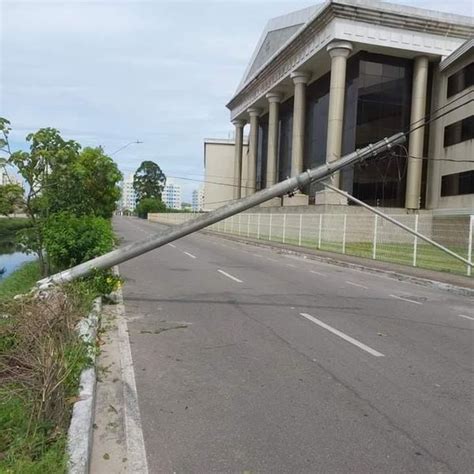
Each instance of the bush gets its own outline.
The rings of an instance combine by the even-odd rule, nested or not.
[[[88,216],[76,216],[66,212],[62,212],[49,217],[44,226],[44,239],[45,249],[53,266],[60,270],[71,267],[101,255],[111,250],[114,245],[114,236],[110,222],[102,217]]]
[[[136,208],[137,215],[141,218],[147,218],[147,214],[149,213],[162,212],[166,212],[166,205],[160,199],[150,198],[143,198],[138,204]]]

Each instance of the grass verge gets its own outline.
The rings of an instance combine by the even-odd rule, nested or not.
[[[96,275],[91,278],[51,289],[40,297],[29,295],[17,300],[5,297],[0,303],[0,473],[47,474],[65,473],[67,467],[66,442],[72,407],[77,398],[79,380],[82,370],[90,364],[90,348],[78,335],[76,328],[78,321],[87,315],[91,307],[93,299],[104,291],[110,290],[117,282],[109,275]],[[20,288],[16,284],[15,293]]]
[[[37,262],[28,262],[19,267],[19,268],[10,275],[0,281],[0,302],[6,300],[13,298],[15,295],[29,292],[37,281],[41,278],[39,267]]]

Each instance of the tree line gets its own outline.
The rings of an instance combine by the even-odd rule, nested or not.
[[[0,150],[5,157],[3,163],[14,166],[25,182],[25,190],[15,184],[10,184],[0,187],[0,212],[6,213],[19,204],[24,210],[30,226],[19,234],[19,241],[23,249],[37,254],[41,273],[44,277],[56,271],[75,265],[111,250],[114,245],[114,236],[110,221],[121,193],[119,183],[122,179],[122,175],[114,161],[106,155],[101,147],[83,147],[75,140],[65,140],[56,128],[43,128],[26,136],[29,151],[11,151],[9,140],[11,129],[9,120],[0,117]]]

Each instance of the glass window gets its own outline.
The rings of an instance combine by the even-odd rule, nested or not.
[[[403,130],[409,126],[410,114],[412,61],[405,59],[361,52],[358,58],[359,62],[357,107],[355,107],[356,117],[356,124],[353,132],[345,128],[351,123],[345,118],[344,143],[343,152],[347,153]],[[405,198],[406,176],[406,158],[398,156],[381,160],[372,160],[362,165],[356,165],[350,170],[344,170],[342,174],[344,189],[366,202],[373,205],[403,207]],[[355,133],[351,148],[351,141],[348,133]],[[346,105],[345,114],[349,113]]]
[[[441,197],[469,194],[474,194],[474,170],[442,176]]]
[[[474,62],[473,62],[461,69],[455,73],[448,77],[447,92],[447,96],[448,98],[460,92],[469,87],[474,85]]]
[[[291,175],[291,164],[292,142],[293,112],[293,98],[291,98],[280,105],[279,124],[279,130],[278,173],[278,180],[281,181],[285,179]]]
[[[330,75],[326,74],[308,86],[306,94],[306,121],[304,165],[305,169],[316,167],[326,162],[326,153],[328,120],[329,94]],[[311,196],[315,195],[316,191],[322,189],[322,185],[316,183],[307,187],[304,192]]]
[[[444,134],[444,147],[451,146],[474,138],[474,115],[471,116],[459,121],[449,125],[445,127]]]
[[[267,114],[259,118],[257,153],[256,187],[257,190],[264,189],[266,186],[267,153],[268,145],[268,114]]]

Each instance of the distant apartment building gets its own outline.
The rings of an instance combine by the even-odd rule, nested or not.
[[[137,196],[133,187],[133,174],[129,174],[124,180],[121,185],[122,193],[120,204],[119,208],[120,207],[123,212],[125,210],[134,211],[136,207]]]
[[[168,208],[175,209],[181,209],[182,204],[181,193],[181,189],[180,185],[170,182],[168,182],[165,186],[162,193],[162,200]]]
[[[192,194],[192,211],[195,212],[200,212],[203,210],[204,198],[204,190],[202,186],[198,187],[200,188],[194,190]]]

